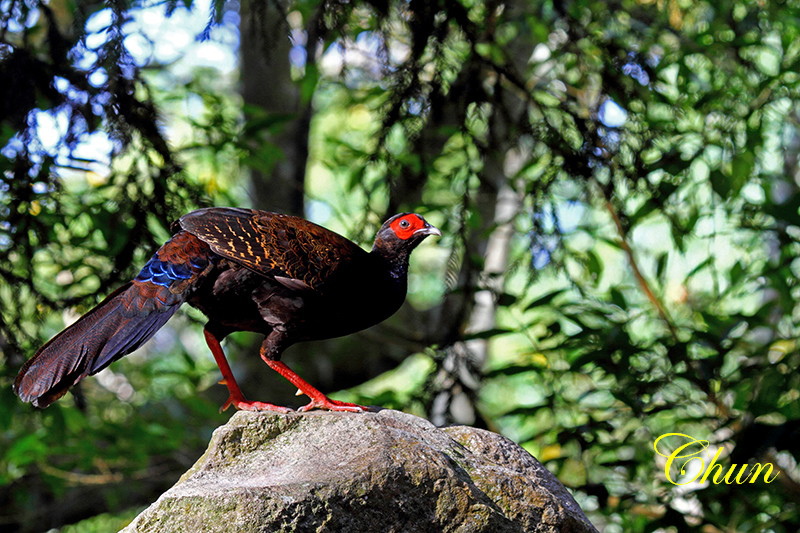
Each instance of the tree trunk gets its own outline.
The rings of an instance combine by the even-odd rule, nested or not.
[[[302,102],[298,85],[292,80],[289,55],[292,48],[291,31],[284,15],[274,2],[243,1],[240,10],[241,88],[247,120],[253,125],[263,118],[263,130],[253,132],[251,151],[256,167],[251,170],[250,188],[253,207],[300,216],[304,215],[304,191],[311,109],[310,102]]]

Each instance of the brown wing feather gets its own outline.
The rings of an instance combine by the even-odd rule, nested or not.
[[[312,289],[321,289],[341,266],[367,253],[356,244],[336,233],[298,217],[262,211],[233,208],[208,208],[194,211],[182,217],[179,221],[180,226],[208,244],[214,252],[265,276],[287,278],[301,282]]]

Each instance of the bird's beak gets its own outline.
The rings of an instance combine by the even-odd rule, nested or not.
[[[426,226],[422,228],[415,231],[414,234],[432,235],[436,236],[440,236],[442,235],[441,231],[437,228],[431,225],[426,223]]]

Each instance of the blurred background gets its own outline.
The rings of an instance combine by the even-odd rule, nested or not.
[[[227,395],[201,334],[202,314],[186,307],[147,346],[109,367],[43,412],[21,403],[10,390],[18,368],[41,344],[135,274],[170,233],[169,223],[192,209],[210,205],[252,207],[305,216],[368,247],[380,222],[397,211],[419,211],[445,235],[425,242],[412,259],[408,302],[392,320],[351,337],[292,347],[283,359],[332,397],[412,412],[439,424],[471,424],[504,434],[524,446],[565,484],[601,531],[798,531],[800,407],[798,282],[800,238],[800,1],[749,0],[496,1],[490,0],[114,0],[0,0],[0,526],[5,531],[116,531],[171,484],[200,456],[213,430],[231,416],[217,411]],[[723,448],[722,465],[772,462],[782,471],[774,483],[672,485],[651,444],[667,432],[685,433]],[[236,373],[249,398],[298,406],[304,401],[256,357],[259,337],[238,333],[225,342]]]

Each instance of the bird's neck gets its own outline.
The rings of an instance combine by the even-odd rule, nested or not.
[[[374,257],[382,263],[386,271],[393,280],[405,283],[407,277],[409,261],[409,251],[390,248],[381,246],[376,243],[371,253]]]

